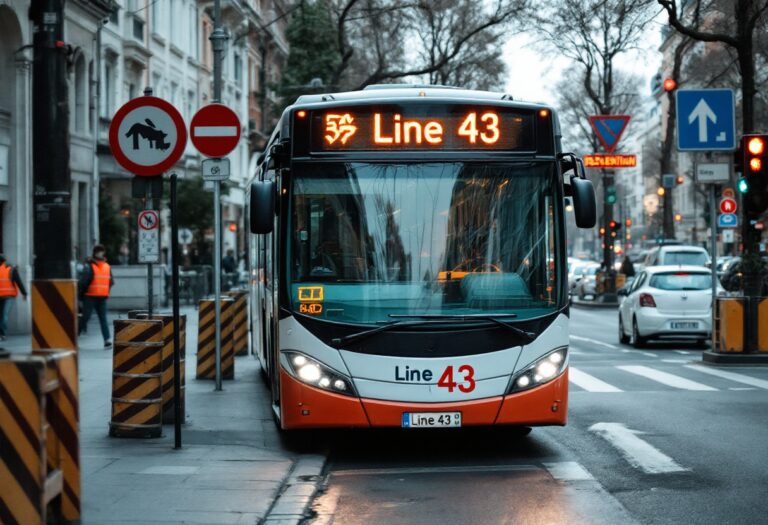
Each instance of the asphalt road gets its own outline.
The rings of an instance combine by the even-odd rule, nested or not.
[[[311,447],[329,451],[329,469],[325,489],[315,501],[313,524],[465,524],[620,523],[719,524],[768,523],[765,505],[768,494],[768,368],[748,367],[715,368],[701,365],[701,349],[682,343],[653,344],[641,351],[618,343],[616,311],[573,308],[571,334],[571,389],[568,427],[538,428],[526,437],[502,428],[449,431],[361,431],[321,432],[313,435]]]

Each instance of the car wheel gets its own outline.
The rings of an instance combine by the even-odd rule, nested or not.
[[[628,344],[630,341],[630,337],[625,334],[623,327],[623,323],[622,319],[621,314],[619,314],[618,323],[618,334],[619,334],[618,338],[620,343],[623,344]]]
[[[706,349],[708,346],[708,339],[698,339],[696,343],[697,347],[704,349]]]
[[[641,348],[645,346],[647,339],[639,335],[639,333],[636,318],[633,318],[631,343],[633,347],[637,348]]]

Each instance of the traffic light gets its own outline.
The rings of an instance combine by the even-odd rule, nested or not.
[[[626,218],[625,220],[625,224],[628,228],[632,226],[632,219],[630,218]]]
[[[682,220],[682,215],[679,213],[678,213],[674,215],[674,218],[675,222],[681,222]]]
[[[615,204],[617,199],[616,196],[616,190],[615,186],[605,187],[605,203],[609,205]]]
[[[657,190],[657,194],[660,196],[664,196],[666,191],[663,187],[659,187]]]
[[[663,83],[663,87],[666,92],[670,92],[675,90],[677,86],[677,84],[675,80],[671,78],[666,78]]]
[[[679,185],[683,184],[685,179],[683,175],[678,175],[676,178],[676,184]]]
[[[602,238],[605,234],[605,230],[606,231],[604,227],[600,227],[599,230],[599,234]]]
[[[752,215],[760,214],[768,208],[768,135],[744,135],[741,142],[740,151],[742,159],[741,166],[743,175],[738,184],[738,189],[742,193],[745,210]]]
[[[621,226],[619,222],[615,220],[611,220],[608,224],[608,230],[610,231],[610,235],[613,239],[617,236],[617,232],[620,230]]]

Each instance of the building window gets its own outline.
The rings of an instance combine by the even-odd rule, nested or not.
[[[118,12],[119,8],[117,8],[110,12],[109,17],[109,21],[110,23],[115,25],[116,26],[120,25],[119,24]]]
[[[240,83],[242,76],[242,64],[240,56],[237,52],[234,55],[234,76],[236,83]]]
[[[102,117],[110,119],[114,111],[116,82],[116,69],[114,61],[115,60],[109,60],[105,61],[104,72],[104,100]]]
[[[135,16],[133,19],[133,36],[135,39],[144,42],[144,20]]]
[[[85,59],[81,53],[76,60],[75,65],[75,81],[74,86],[75,92],[74,94],[75,98],[74,117],[75,131],[79,133],[85,133],[87,130],[87,111],[86,102],[88,99],[88,88]]]

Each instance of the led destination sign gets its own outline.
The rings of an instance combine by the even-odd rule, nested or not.
[[[536,140],[534,129],[535,112],[516,109],[463,105],[429,106],[425,105],[399,106],[390,105],[337,108],[312,112],[311,117],[312,151],[430,150],[487,150],[534,151]],[[306,112],[298,111],[297,118],[307,118]],[[549,111],[541,110],[540,118],[549,116]]]

